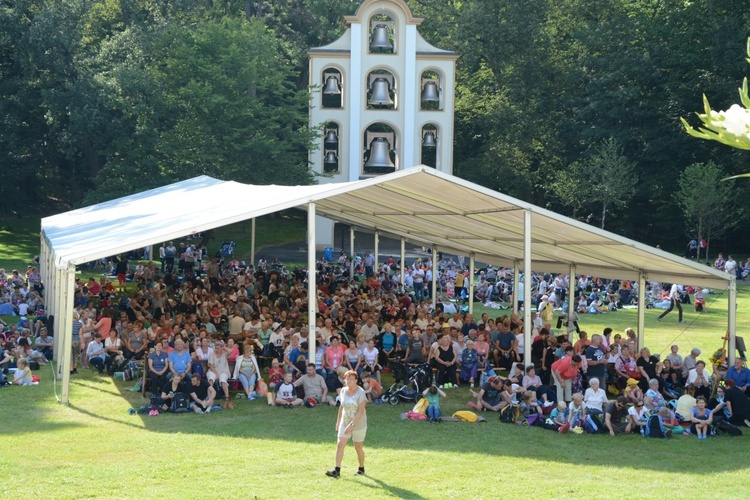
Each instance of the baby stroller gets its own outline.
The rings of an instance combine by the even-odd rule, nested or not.
[[[407,368],[401,361],[392,361],[389,366],[394,377],[394,382],[388,390],[382,395],[381,399],[383,403],[389,403],[392,405],[398,405],[402,400],[408,402],[415,402],[422,398],[422,392],[432,384],[432,370],[429,364],[425,363],[413,368]]]

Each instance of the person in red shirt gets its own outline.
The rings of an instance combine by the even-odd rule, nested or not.
[[[557,388],[557,401],[571,401],[572,384],[572,380],[576,377],[581,365],[581,357],[577,354],[570,356],[572,353],[572,348],[566,348],[566,356],[553,363],[551,368],[551,372]]]

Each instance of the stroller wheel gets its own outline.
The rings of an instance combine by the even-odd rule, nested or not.
[[[399,398],[397,395],[393,395],[389,398],[388,402],[392,405],[398,405],[400,402]]]

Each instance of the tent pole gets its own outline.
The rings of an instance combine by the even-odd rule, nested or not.
[[[251,260],[251,264],[254,268],[255,258],[256,235],[256,218],[251,218],[251,254],[250,258]]]
[[[518,259],[514,259],[513,280],[513,289],[511,294],[513,303],[512,308],[514,314],[519,314],[519,308],[518,306],[519,302],[523,297],[518,297],[519,277],[520,273],[519,272],[520,267],[520,263]]]
[[[432,244],[432,277],[431,284],[432,306],[433,314],[435,314],[437,302],[437,246]]]
[[[475,253],[471,251],[469,262],[469,272],[468,294],[468,300],[469,314],[473,314],[473,310],[474,294],[473,296],[474,284]]]
[[[63,312],[61,315],[62,324],[58,324],[57,330],[63,338],[61,348],[62,366],[61,404],[70,404],[69,390],[70,392],[70,380],[72,341],[72,320],[71,316],[74,308],[75,282],[76,271],[74,265],[70,265],[64,273],[65,282],[64,291],[64,298],[61,302]]]
[[[308,328],[309,326],[308,341],[309,348],[308,355],[309,363],[315,363],[316,321],[317,297],[316,270],[316,204],[312,202],[308,204],[308,266]]]
[[[377,272],[379,259],[379,231],[376,230],[374,234],[374,263],[373,270],[376,277],[380,274]]]
[[[732,277],[729,283],[728,294],[728,334],[729,338],[728,343],[728,365],[733,365],[736,355],[736,309],[737,311],[736,296],[737,291],[736,284],[736,278]]]
[[[568,309],[567,307],[568,321],[571,318],[575,309],[576,299],[575,293],[577,280],[576,277],[576,267],[574,263],[569,266],[569,278],[568,301]]]
[[[637,352],[633,355],[638,355],[640,351],[640,346],[645,344],[644,340],[645,330],[645,308],[646,286],[646,275],[641,271],[638,278],[638,307],[637,330],[637,339],[636,348]]]
[[[400,247],[400,264],[401,268],[400,275],[400,284],[402,292],[406,294],[405,285],[405,274],[406,270],[405,257],[405,238],[401,236]]]
[[[53,352],[53,359],[57,364],[57,372],[56,376],[59,381],[62,376],[62,371],[60,361],[60,353],[62,352],[63,344],[62,326],[64,321],[64,317],[61,296],[63,295],[62,276],[63,271],[52,266],[52,279],[55,283],[51,290],[48,290],[48,293],[54,293],[55,295],[53,310],[54,317]]]
[[[531,211],[527,210],[524,213],[524,364],[528,367],[531,363],[531,269],[531,241],[532,215]]]
[[[355,242],[354,244],[355,238],[355,231],[353,226],[350,226],[350,280],[354,280],[355,262],[354,263]]]

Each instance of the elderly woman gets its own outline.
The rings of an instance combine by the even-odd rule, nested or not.
[[[649,380],[649,388],[646,392],[644,398],[644,402],[647,408],[654,414],[658,413],[666,404],[664,398],[659,389],[659,380],[655,378]]]
[[[470,339],[466,341],[466,343],[461,355],[461,362],[460,381],[469,382],[470,388],[474,388],[474,383],[477,376],[478,366],[478,354],[474,346],[474,341]]]
[[[607,403],[607,398],[606,393],[600,386],[600,382],[598,378],[594,377],[589,380],[589,387],[584,394],[584,401],[587,411],[586,409],[588,415],[595,415],[599,416],[603,415],[603,405]]]
[[[239,356],[236,360],[233,378],[239,380],[248,399],[251,400],[257,397],[255,389],[257,384],[261,377],[258,364],[252,345],[244,345],[243,355]]]
[[[439,338],[434,360],[438,369],[437,380],[437,384],[441,387],[445,384],[456,382],[457,357],[454,346],[452,345],[449,334],[446,334]]]

